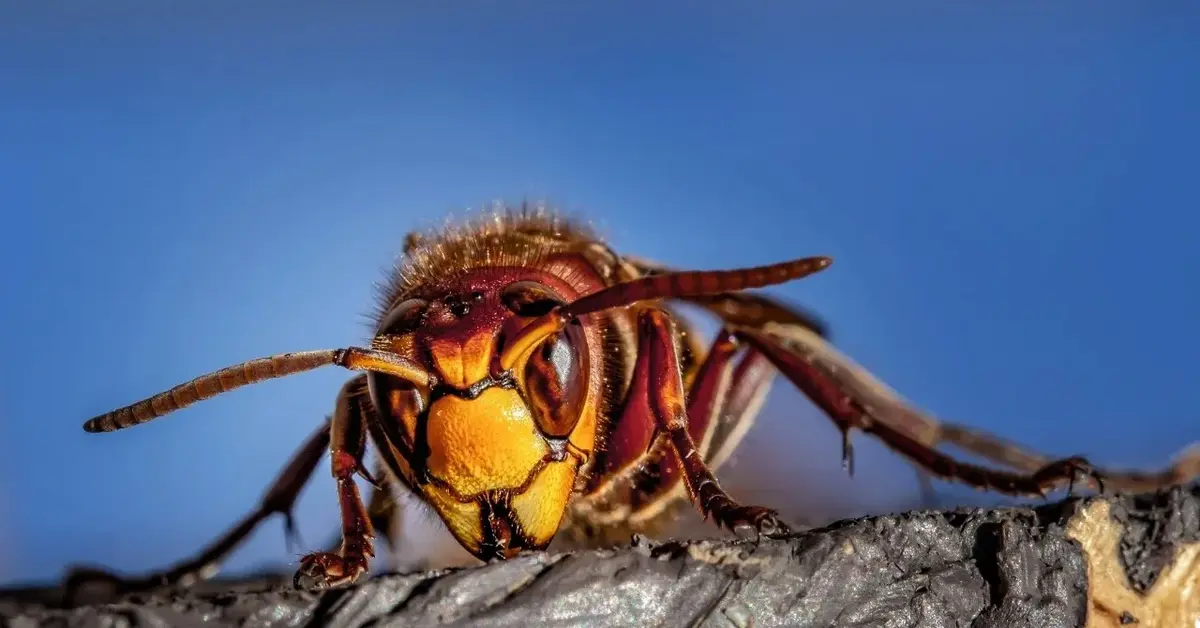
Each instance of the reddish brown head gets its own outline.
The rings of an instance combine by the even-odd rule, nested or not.
[[[670,273],[611,285],[605,278],[612,275],[596,265],[594,238],[551,214],[498,214],[492,221],[425,239],[411,239],[406,261],[383,296],[373,347],[414,362],[433,376],[425,383],[376,372],[369,373],[369,388],[392,452],[393,469],[427,499],[465,549],[482,558],[510,556],[523,549],[540,549],[549,544],[559,527],[579,471],[596,445],[605,379],[625,376],[604,370],[609,348],[602,344],[601,312],[643,300],[745,289],[778,283],[826,268],[828,258],[811,258],[743,270]]]
[[[579,469],[593,448],[601,394],[597,330],[579,318],[505,366],[501,359],[521,331],[546,313],[579,297],[579,288],[538,267],[487,267],[466,270],[454,278],[409,291],[382,319],[374,345],[422,364],[435,376],[434,384],[423,388],[385,374],[369,373],[372,401],[384,422],[395,422],[387,432],[402,453],[401,474],[410,478],[463,546],[478,557],[510,556],[521,550],[546,547],[557,531]]]

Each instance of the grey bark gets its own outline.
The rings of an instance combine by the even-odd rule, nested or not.
[[[378,575],[354,587],[320,593],[292,590],[289,575],[211,582],[182,593],[160,593],[61,609],[61,590],[53,588],[0,592],[0,615],[10,626],[300,626],[681,626],[883,627],[887,626],[1064,627],[1084,625],[1089,589],[1086,562],[1078,544],[1065,536],[1065,523],[1089,499],[1110,500],[1112,518],[1125,527],[1120,557],[1135,589],[1149,588],[1180,544],[1200,541],[1200,486],[1138,496],[1072,499],[1034,507],[915,512],[850,520],[784,538],[654,543],[643,540],[616,549],[558,554],[537,553],[478,567],[407,575]]]

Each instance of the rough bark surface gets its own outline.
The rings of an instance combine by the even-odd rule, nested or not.
[[[886,627],[897,626],[1052,627],[1169,624],[1146,621],[1145,617],[1199,617],[1200,587],[1200,486],[1141,496],[1071,499],[1034,508],[978,509],[908,513],[851,520],[787,537],[754,541],[636,542],[612,550],[530,555],[474,568],[406,575],[380,575],[351,588],[320,593],[292,590],[288,576],[208,583],[185,593],[161,593],[66,608],[56,588],[0,592],[0,616],[11,626],[374,626],[699,626]],[[1105,592],[1089,582],[1106,570],[1120,592]],[[1096,530],[1108,530],[1114,539],[1111,554],[1088,539],[1104,536]]]

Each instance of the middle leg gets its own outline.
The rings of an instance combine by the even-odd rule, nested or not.
[[[711,433],[713,415],[726,397],[729,388],[720,381],[727,376],[728,362],[737,348],[727,336],[720,337],[709,359],[716,362],[706,363],[696,383],[704,382],[706,369],[712,380],[711,400],[693,407],[685,395],[671,316],[658,308],[647,308],[638,315],[638,350],[636,376],[642,378],[647,391],[647,410],[660,437],[664,439],[673,464],[667,468],[666,473],[681,475],[690,500],[706,518],[712,517],[717,524],[734,532],[783,533],[789,529],[780,521],[776,510],[740,504],[722,490],[693,435],[702,429]],[[695,386],[696,400],[702,400],[709,396],[703,386]],[[694,424],[689,421],[689,413],[702,409]]]
[[[682,475],[682,466],[665,433],[657,429],[649,410],[647,385],[634,383],[621,411],[603,461],[603,481],[593,486],[573,505],[564,529],[571,542],[591,546],[625,542],[634,534],[659,535],[675,522],[675,517],[689,499]],[[714,471],[729,457],[753,422],[774,378],[775,369],[763,355],[750,348],[737,360],[741,348],[729,331],[722,329],[706,352],[693,351],[701,357],[688,376],[687,367],[681,369],[688,389],[687,402],[688,432],[709,468]],[[645,382],[648,378],[649,361],[643,361],[635,369],[634,382]]]

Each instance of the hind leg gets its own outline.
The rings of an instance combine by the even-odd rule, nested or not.
[[[292,511],[297,497],[314,472],[330,442],[330,424],[328,420],[301,446],[268,489],[257,507],[210,544],[192,557],[160,571],[139,577],[126,577],[93,568],[78,567],[69,571],[64,586],[68,600],[73,598],[80,589],[98,583],[103,583],[117,595],[175,586],[189,587],[216,574],[222,564],[262,522],[277,514],[283,515],[289,542],[297,539]]]

